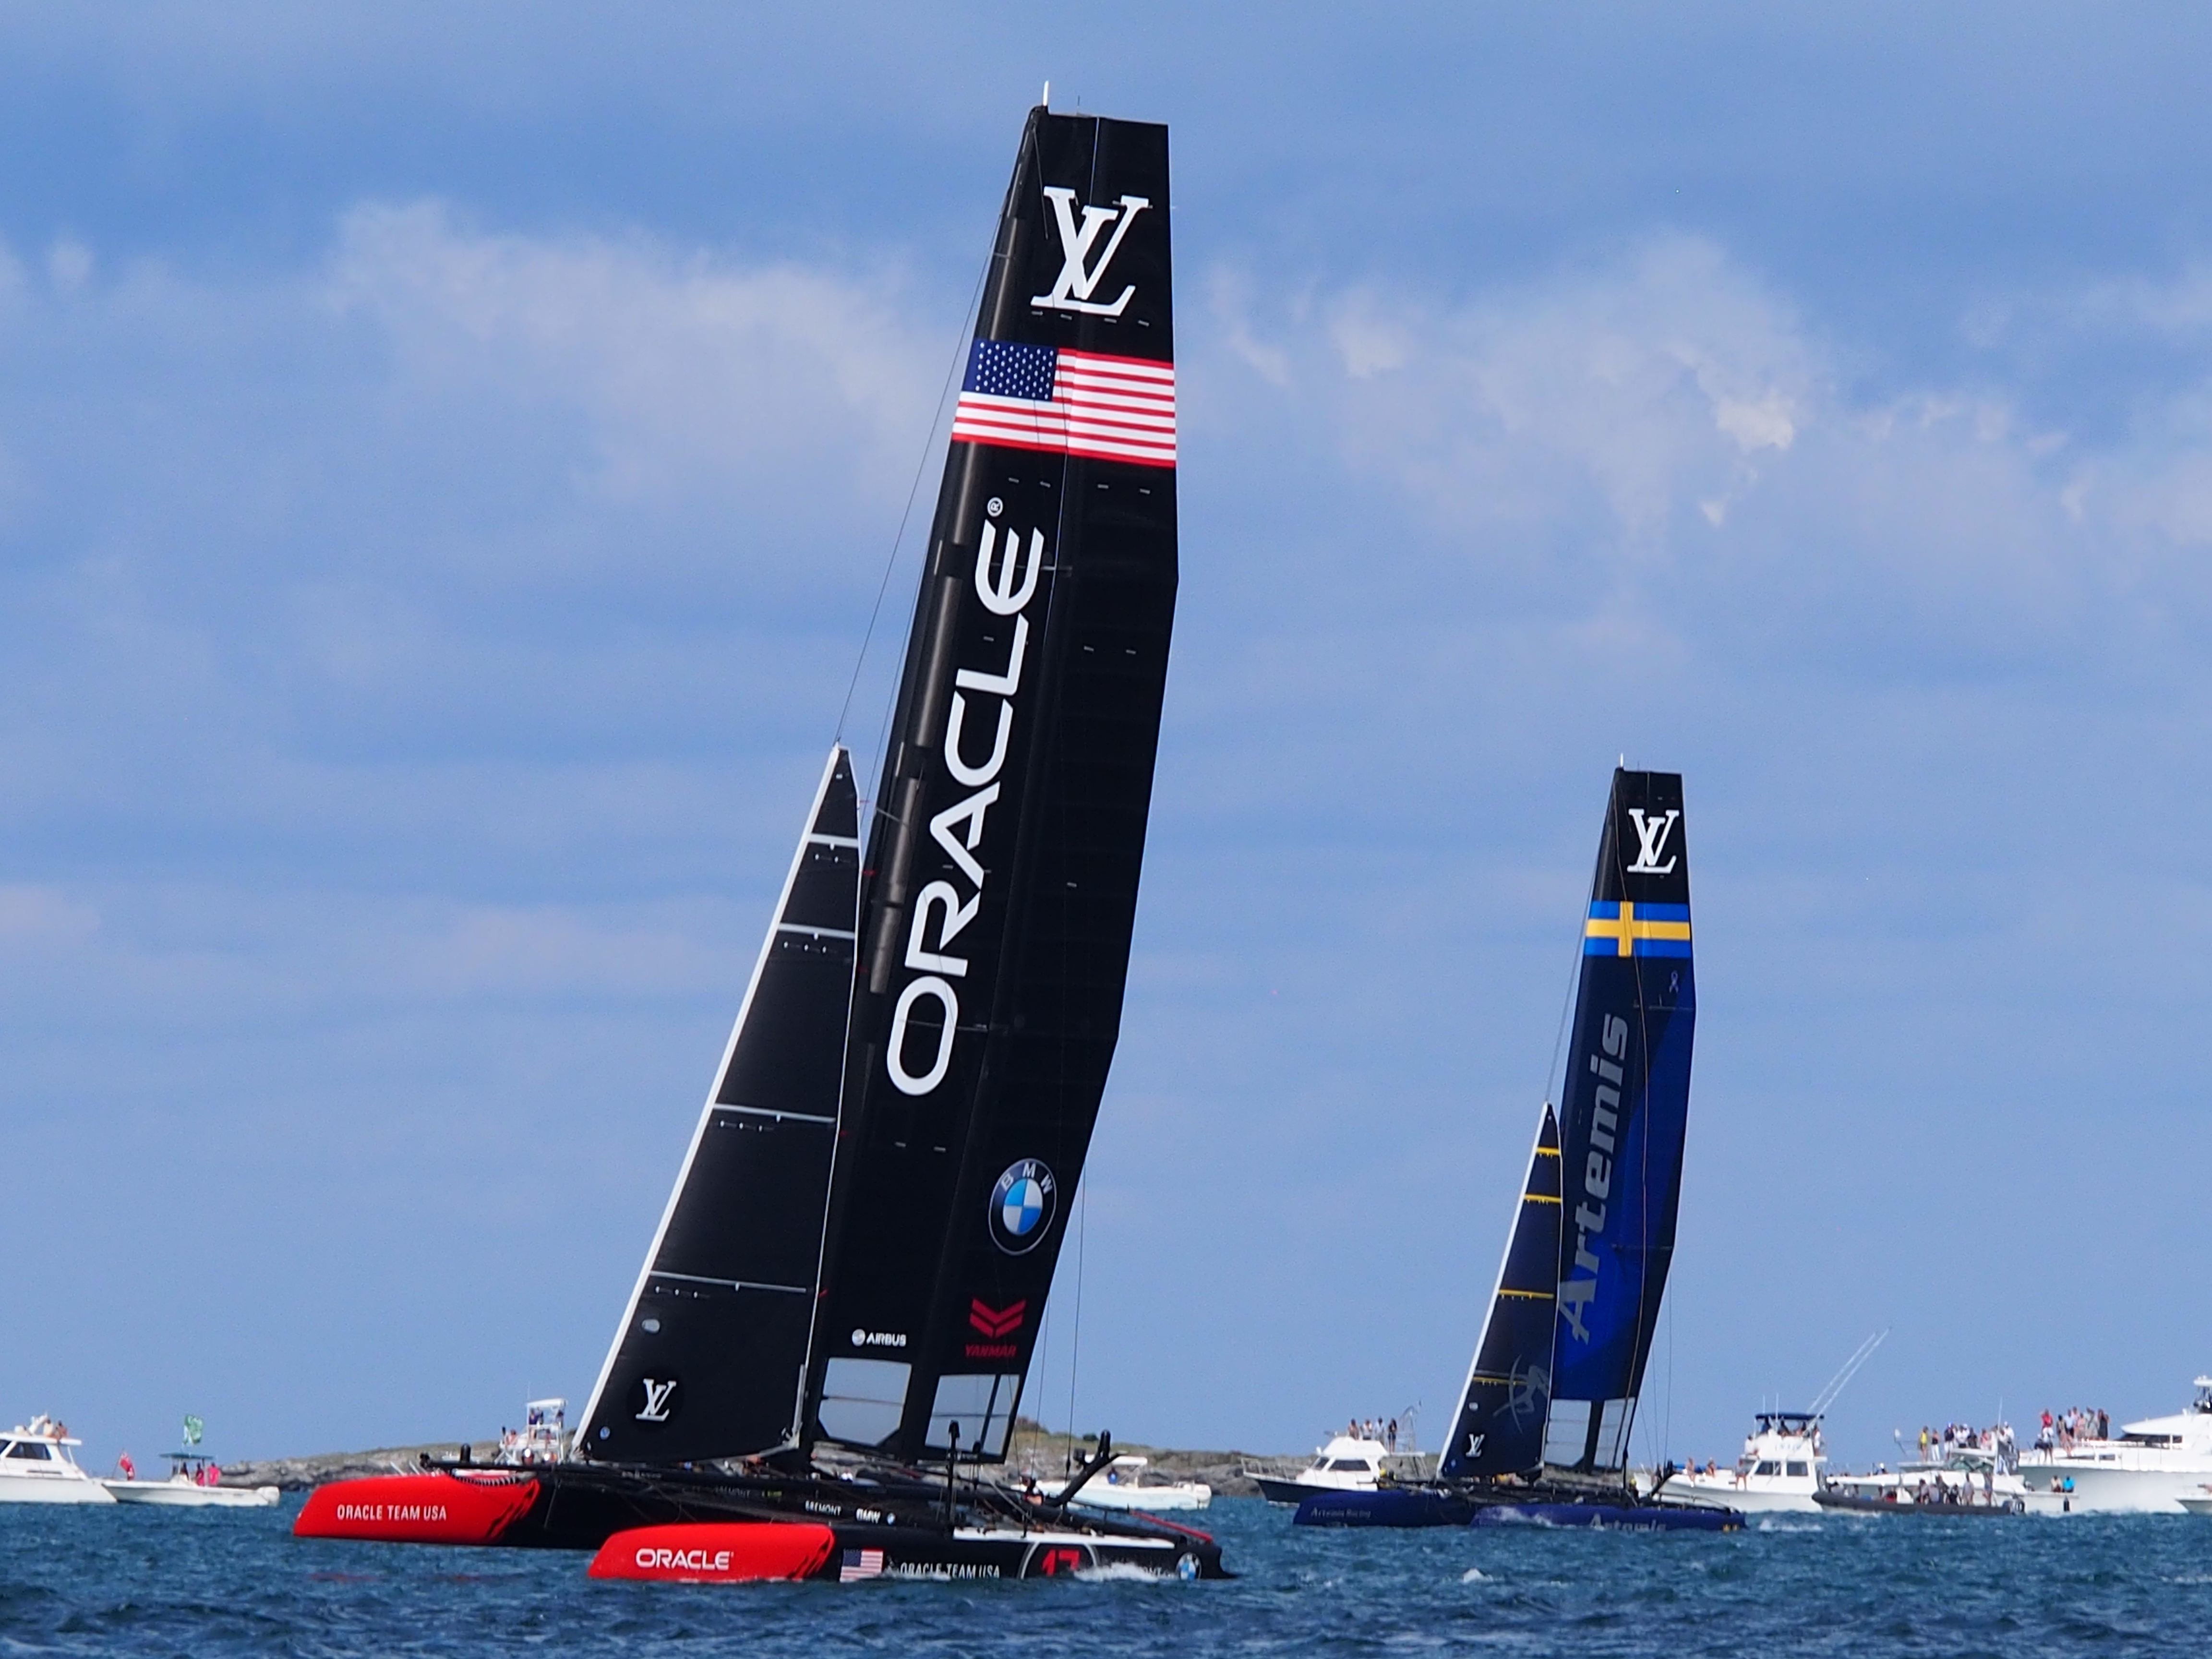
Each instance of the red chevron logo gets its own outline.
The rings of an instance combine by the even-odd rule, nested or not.
[[[1003,1308],[994,1308],[979,1299],[972,1299],[969,1322],[972,1328],[987,1337],[998,1338],[1008,1335],[1020,1328],[1025,1317],[1026,1300],[1018,1300]]]

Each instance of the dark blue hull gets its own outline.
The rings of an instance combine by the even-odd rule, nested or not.
[[[1525,1503],[1486,1504],[1474,1511],[1470,1524],[1474,1527],[1522,1525],[1644,1532],[1685,1530],[1721,1532],[1741,1530],[1746,1523],[1742,1513],[1722,1508],[1613,1504],[1599,1503]]]
[[[1476,1505],[1468,1498],[1431,1488],[1385,1488],[1370,1491],[1321,1492],[1306,1497],[1300,1503],[1292,1524],[1316,1527],[1411,1528],[1468,1525]]]

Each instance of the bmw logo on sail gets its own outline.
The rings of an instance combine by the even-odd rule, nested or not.
[[[1041,1242],[1048,1231],[1056,1212],[1057,1197],[1055,1179],[1046,1164],[1036,1159],[1023,1159],[1009,1166],[999,1178],[990,1196],[988,1214],[991,1239],[1003,1252],[1017,1255],[1027,1253]]]

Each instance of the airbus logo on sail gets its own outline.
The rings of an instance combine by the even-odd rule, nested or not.
[[[1036,594],[1045,557],[1044,532],[1032,529],[1026,538],[989,520],[1001,516],[1005,504],[994,496],[988,505],[974,572],[974,590],[988,611],[1013,622],[1005,666],[958,669],[945,720],[942,748],[946,769],[956,782],[975,792],[930,817],[929,834],[950,860],[965,887],[948,879],[932,879],[917,895],[908,932],[904,963],[921,975],[904,986],[895,1005],[884,1065],[893,1086],[910,1097],[927,1096],[945,1080],[952,1060],[959,1010],[954,981],[965,977],[970,963],[951,946],[976,915],[988,872],[976,855],[983,840],[987,812],[1000,798],[1000,776],[1008,755],[1030,632],[1024,610]],[[908,1064],[908,1030],[917,1010],[928,1005],[939,1021],[928,1063],[917,1072]],[[972,760],[969,695],[995,700],[988,756]]]
[[[1045,186],[1043,193],[1051,204],[1063,256],[1063,264],[1049,293],[1031,297],[1032,306],[1107,317],[1119,317],[1134,294],[1134,284],[1126,286],[1117,299],[1109,304],[1092,298],[1136,216],[1150,205],[1149,198],[1123,194],[1115,207],[1085,204],[1079,228],[1074,217],[1075,191],[1066,186]],[[1110,224],[1113,233],[1093,265],[1088,260],[1101,232]]]
[[[1583,1316],[1597,1291],[1601,1261],[1589,1241],[1604,1229],[1616,1141],[1623,1071],[1629,1028],[1626,1020],[1608,1014],[1602,1021],[1600,1043],[1604,1054],[1588,1056],[1589,1070],[1598,1080],[1593,1094],[1589,1150],[1582,1172],[1582,1197],[1572,1215],[1576,1231],[1573,1276],[1562,1279],[1558,1292],[1558,1308],[1576,1339],[1586,1344],[1591,1340]]]
[[[1629,873],[1667,875],[1674,872],[1679,857],[1669,857],[1662,866],[1658,860],[1680,815],[1679,809],[1668,810],[1663,816],[1655,816],[1647,820],[1644,809],[1631,808],[1629,812],[1639,843],[1637,860],[1626,867]]]

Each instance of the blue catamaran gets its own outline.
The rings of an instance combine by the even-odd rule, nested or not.
[[[1688,1103],[1695,1000],[1686,832],[1680,775],[1616,769],[1583,933],[1579,980],[1557,1112],[1546,1102],[1493,1294],[1433,1483],[1313,1497],[1300,1507],[1297,1525],[1405,1526],[1522,1522],[1650,1529],[1732,1529],[1742,1516],[1720,1506],[1658,1502],[1635,1489],[1628,1471],[1629,1441],[1674,1243]]]

